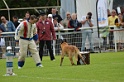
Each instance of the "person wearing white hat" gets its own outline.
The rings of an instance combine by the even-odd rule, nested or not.
[[[50,20],[53,24],[53,19],[52,14],[48,14],[48,20]]]

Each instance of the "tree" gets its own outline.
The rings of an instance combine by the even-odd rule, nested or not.
[[[57,1],[56,3],[57,0],[5,0],[9,7],[10,8],[20,8],[24,7],[22,8],[27,7],[36,7],[51,6],[56,6],[57,5]],[[36,14],[36,11],[34,10],[12,10],[10,11],[11,17],[15,15],[17,15],[19,17],[24,17],[24,14],[28,11],[32,14]],[[3,15],[7,18],[8,18],[8,17],[7,13],[8,15],[7,11],[8,10],[4,11],[0,11],[0,16]],[[0,5],[1,3],[0,8],[1,9],[6,8],[5,3],[4,5],[3,0],[0,0]]]

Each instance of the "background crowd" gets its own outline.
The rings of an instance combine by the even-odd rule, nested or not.
[[[51,14],[47,14],[43,11],[41,11],[39,16],[36,18],[35,22],[37,30],[38,38],[39,39],[35,41],[38,45],[39,43],[39,55],[42,62],[42,60],[44,44],[46,44],[50,55],[50,59],[53,60],[55,59],[54,55],[56,54],[55,49],[56,38],[57,39],[61,39],[61,35],[57,36],[56,37],[56,32],[63,32],[63,29],[68,28],[72,28],[75,30],[70,30],[67,32],[75,32],[82,31],[82,38],[81,51],[85,51],[85,45],[87,36],[89,41],[90,47],[90,52],[94,52],[94,49],[92,41],[92,36],[93,30],[92,28],[94,25],[94,21],[92,18],[92,12],[87,12],[87,15],[82,17],[79,21],[77,18],[77,14],[76,13],[72,13],[72,14],[69,12],[66,13],[66,18],[64,19],[58,14],[56,9],[54,8],[51,9]],[[124,25],[124,17],[122,12],[117,12],[117,11],[113,9],[114,10],[110,11],[108,9],[108,23],[110,27],[106,27],[106,32],[108,33],[104,33],[101,37],[103,38],[103,45],[106,50],[107,48],[107,37],[109,37],[109,48],[113,48],[114,44],[113,40],[114,36],[113,31],[115,29],[120,30],[118,29],[123,29]],[[28,22],[31,16],[29,12],[26,12],[24,18],[22,19],[18,19],[18,15],[17,17],[16,15],[12,17],[12,21],[8,21],[5,16],[1,16],[1,22],[0,29],[0,33],[5,32],[15,32],[15,31],[18,27],[21,22],[26,21]],[[4,42],[2,37],[0,37],[1,43],[0,42],[1,51],[0,58],[2,58],[2,54],[5,53],[6,49],[5,48],[6,46],[10,46],[10,43],[13,39],[14,40],[16,39],[14,37],[10,37],[10,33],[8,37],[7,33],[4,38],[5,42]],[[118,32],[117,35],[118,36],[117,41],[118,45],[118,49],[122,49],[124,48],[120,45],[122,44],[124,40],[123,39],[122,32]],[[81,30],[80,27],[91,27],[90,29],[85,29]],[[11,43],[12,46],[16,45],[15,43]],[[71,37],[73,37],[73,38],[78,36],[76,35],[75,35]],[[13,46],[13,51],[15,51],[14,48]],[[116,27],[113,26],[116,25]],[[2,36],[1,33],[0,36]],[[30,38],[32,37],[27,37]],[[8,40],[10,41],[9,43]],[[53,48],[52,46],[53,43]]]

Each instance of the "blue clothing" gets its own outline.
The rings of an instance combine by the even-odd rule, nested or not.
[[[7,26],[6,28],[2,22],[1,24],[1,28],[3,32],[14,32],[15,31],[15,27],[13,23],[11,21],[7,21]]]
[[[81,50],[84,51],[85,49],[85,44],[87,36],[88,38],[88,39],[90,46],[91,51],[94,51],[93,45],[91,39],[92,41],[92,32],[86,31],[88,30],[83,30],[82,33],[82,46]]]
[[[85,43],[88,36],[88,39],[90,47],[90,51],[93,52],[94,52],[94,49],[92,41],[92,29],[83,29],[82,32],[82,46],[81,50],[84,51],[85,51]],[[83,27],[90,27],[89,22],[89,20],[87,21],[83,24]],[[86,20],[86,16],[82,16],[81,21],[82,21]],[[93,19],[91,17],[91,22],[93,25]]]
[[[0,29],[3,33],[5,31],[3,30],[1,25],[0,24]]]

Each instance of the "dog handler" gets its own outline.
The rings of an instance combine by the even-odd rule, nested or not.
[[[35,40],[37,38],[38,39],[37,33],[36,24],[34,24],[36,21],[36,16],[35,15],[31,15],[29,19],[29,21],[23,21],[17,28],[15,34],[15,40],[18,41],[19,41],[19,45],[20,49],[19,54],[20,54],[18,60],[18,67],[20,70],[21,66],[22,68],[25,62],[25,58],[27,54],[27,50],[31,50],[30,51],[32,54],[32,56],[35,62],[37,67],[43,67],[41,63],[41,62],[38,52],[36,45],[33,39],[33,36],[35,36]]]

